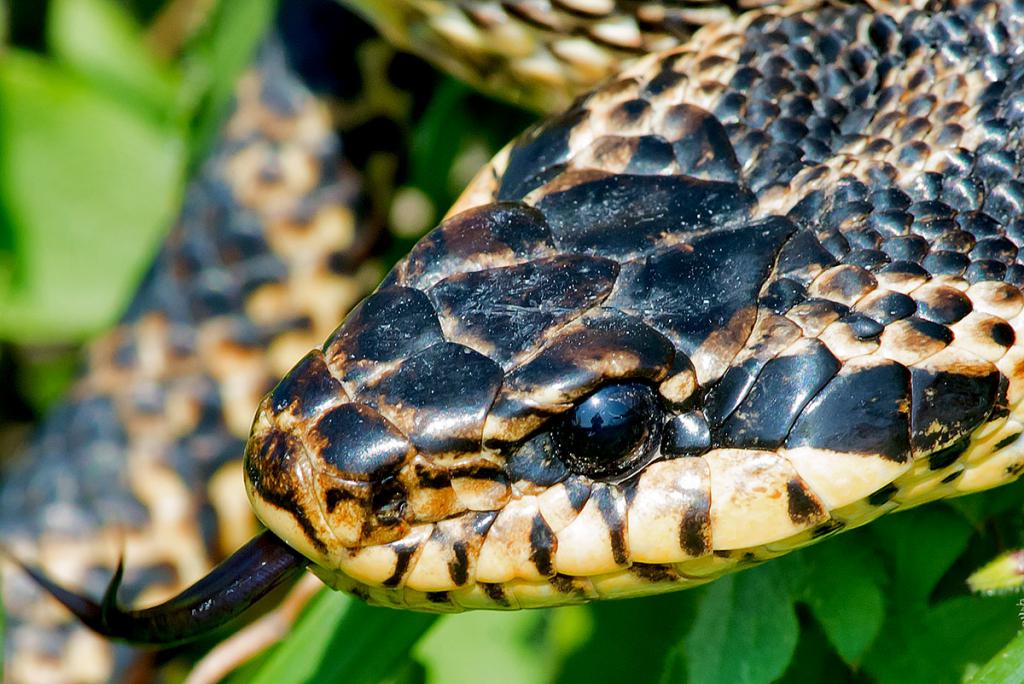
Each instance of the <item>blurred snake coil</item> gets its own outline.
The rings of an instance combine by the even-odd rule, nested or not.
[[[512,609],[635,596],[697,586],[901,509],[1010,483],[1024,471],[1024,347],[1015,338],[1024,331],[1024,190],[1019,165],[1024,110],[1024,6],[1007,1],[733,4],[591,0],[516,0],[500,2],[351,2],[395,44],[416,51],[482,89],[557,113],[531,128],[486,165],[441,223],[383,278],[365,261],[379,235],[355,164],[344,161],[339,135],[302,54],[282,30],[269,38],[241,83],[222,137],[188,193],[184,213],[119,328],[93,343],[85,375],[2,479],[0,530],[12,550],[68,585],[99,595],[125,544],[129,557],[126,602],[143,605],[179,590],[256,532],[248,503],[269,531],[263,535],[332,586],[377,604],[421,610]],[[131,658],[78,626],[15,570],[5,580],[11,622],[8,673],[13,680],[107,679]],[[103,610],[92,624],[111,635],[159,641],[127,612]]]

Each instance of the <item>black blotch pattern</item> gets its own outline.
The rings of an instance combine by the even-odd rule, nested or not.
[[[532,522],[530,536],[530,560],[542,576],[552,576],[554,572],[552,553],[556,540],[554,533],[541,516],[537,513]]]
[[[867,499],[869,504],[875,506],[880,506],[890,501],[895,494],[899,491],[897,485],[890,483],[871,494]]]
[[[840,370],[841,364],[821,342],[810,341],[796,354],[789,354],[770,360],[761,371],[738,407],[714,433],[714,441],[723,446],[743,448],[777,448],[782,444],[803,409]]]
[[[842,530],[846,527],[846,524],[840,521],[831,519],[827,521],[816,525],[811,532],[811,539],[820,539],[838,532]]]
[[[412,454],[412,447],[404,435],[374,409],[362,404],[349,403],[338,406],[323,414],[310,431],[310,438],[317,447],[310,457],[320,459],[328,468],[327,472],[335,471],[340,476],[346,479],[380,481],[394,474]]]
[[[595,500],[608,531],[613,559],[620,567],[628,562],[628,558],[625,535],[626,531],[625,527],[626,523],[624,501],[617,498],[610,486],[599,486],[594,488],[591,495]]]
[[[700,557],[708,554],[712,551],[710,508],[710,498],[705,491],[696,491],[690,506],[684,515],[680,526],[679,535],[680,547],[693,557]]]
[[[548,194],[537,205],[548,220],[556,244],[565,251],[596,254],[613,258],[622,258],[651,249],[665,233],[676,233],[738,223],[745,219],[754,201],[751,195],[734,184],[700,180],[685,176],[653,176],[620,174],[578,184],[566,190]]]
[[[332,365],[341,364],[344,380],[362,385],[378,363],[399,360],[443,341],[443,335],[432,305],[424,293],[411,288],[390,287],[380,289],[358,305],[324,345],[325,356]]]
[[[913,393],[912,428],[911,441],[915,454],[928,454],[945,447],[967,436],[985,421],[994,406],[999,386],[1000,373],[992,366],[988,372],[977,372],[973,368],[970,374],[957,372],[933,371],[926,368],[911,368]]]
[[[550,330],[560,326],[596,305],[611,289],[619,270],[618,263],[609,260],[578,255],[569,255],[531,261],[521,265],[457,274],[438,283],[427,293],[446,316],[458,321],[458,334],[467,336],[471,342],[480,342],[487,350],[488,357],[506,367],[514,356],[530,348]]]
[[[410,567],[412,558],[420,546],[420,542],[412,542],[404,540],[400,540],[388,546],[396,556],[395,567],[391,575],[382,582],[383,586],[388,587],[397,587],[402,581]]]
[[[949,474],[941,479],[941,483],[946,484],[953,482],[964,474],[965,470],[961,469],[953,472]]]
[[[422,452],[429,453],[474,451],[480,446],[484,419],[502,382],[502,370],[492,360],[466,347],[451,343],[441,343],[433,346],[403,361],[394,373],[386,375],[364,391],[365,398],[398,425],[413,444]]]
[[[316,415],[329,405],[344,400],[346,396],[340,384],[330,373],[319,350],[314,350],[308,354],[279,382],[270,395],[270,406],[274,412],[279,413],[293,408],[296,417],[308,419]]]
[[[501,584],[479,582],[478,585],[491,600],[502,607],[510,607],[510,603]]]
[[[741,228],[717,231],[696,236],[685,244],[661,250],[643,259],[625,264],[619,277],[619,286],[609,299],[607,304],[638,315],[675,342],[678,350],[690,355],[713,332],[726,329],[740,310],[754,307],[760,290],[783,243],[797,228],[792,222],[778,217]]]
[[[448,563],[449,575],[453,582],[457,586],[461,586],[465,584],[468,578],[468,548],[466,542],[461,540],[457,540],[452,543],[452,550],[453,556],[452,560]]]
[[[995,444],[994,450],[998,450],[1010,445],[1015,442],[1020,438],[1022,433],[1018,432],[1010,435],[1004,438]]]
[[[817,519],[825,515],[825,511],[817,500],[808,495],[806,487],[800,481],[790,480],[787,483],[787,502],[789,518],[796,524],[805,524],[810,521]]]
[[[969,437],[962,439],[955,443],[929,455],[928,458],[929,470],[940,470],[949,466],[956,462],[968,447],[970,442]]]
[[[910,417],[908,409],[911,390],[911,378],[905,367],[889,361],[880,365],[839,374],[830,381],[807,406],[795,423],[785,444],[788,448],[809,447],[871,455],[877,454],[892,461],[904,462],[910,458]]]

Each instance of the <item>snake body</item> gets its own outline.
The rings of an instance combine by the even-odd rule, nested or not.
[[[323,346],[306,357],[262,404],[246,454],[247,485],[256,512],[268,527],[313,561],[313,570],[329,584],[384,604],[430,610],[525,607],[649,593],[699,584],[899,509],[1008,482],[1024,469],[1020,435],[1022,283],[1018,111],[1022,17],[1015,5],[972,1],[930,14],[906,8],[889,14],[855,6],[759,10],[702,30],[686,45],[646,58],[517,140],[485,170],[441,226],[427,236]],[[623,471],[595,476],[559,444],[559,421],[603,388],[623,382],[653,387],[659,407],[647,419],[656,442]]]
[[[288,37],[304,13],[284,14],[236,88],[234,104],[218,142],[186,192],[185,207],[119,326],[90,345],[85,370],[70,395],[48,415],[26,448],[5,464],[0,494],[0,531],[4,544],[69,584],[100,593],[123,551],[129,559],[124,595],[147,603],[173,595],[243,543],[257,529],[241,483],[240,458],[258,400],[302,353],[322,339],[380,277],[380,270],[364,257],[376,236],[361,196],[362,180],[347,159],[323,92],[332,85],[321,72],[305,73],[297,67],[317,55],[317,34],[334,41],[339,33],[367,46],[349,17],[306,2],[308,13],[318,9],[320,34],[304,30],[301,42]],[[67,612],[42,596],[21,572],[5,572],[6,649],[5,682],[101,682],[131,667],[137,654],[111,646],[69,619]],[[369,109],[352,100],[341,111]]]
[[[1014,2],[955,2],[932,10],[820,3],[751,9],[566,0],[557,2],[395,3],[408,27],[390,33],[430,54],[462,55],[457,72],[541,106],[567,98],[589,80],[615,72],[615,77],[517,139],[483,170],[450,213],[320,347],[307,355],[261,403],[245,453],[245,482],[255,511],[271,532],[305,555],[324,582],[377,603],[432,611],[543,606],[658,592],[697,585],[903,508],[1011,482],[1024,470],[1020,417],[1024,266],[1016,262],[1024,235],[1020,140],[1023,12]],[[644,396],[643,440],[609,464],[566,446],[567,422],[594,398],[620,391]],[[504,26],[522,52],[499,70],[492,30]],[[303,294],[324,321],[345,304],[322,308],[312,289]]]

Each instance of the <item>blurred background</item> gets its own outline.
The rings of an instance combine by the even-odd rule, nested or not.
[[[1022,486],[1016,486],[895,516],[805,551],[688,593],[632,601],[511,614],[475,614],[438,618],[374,610],[330,592],[316,597],[287,641],[233,675],[235,681],[337,681],[538,682],[556,681],[789,682],[962,682],[1001,649],[1021,627],[1015,596],[977,597],[964,587],[967,575],[1002,550],[1022,544]],[[273,21],[277,3],[264,0],[7,0],[0,13],[0,459],[31,437],[33,426],[66,391],[81,366],[83,345],[117,321],[181,210],[184,188],[218,137],[237,80]],[[336,50],[317,48],[310,77],[319,82],[344,133],[345,156],[363,178],[365,220],[378,225],[381,237],[369,255],[385,269],[438,220],[480,166],[534,118],[530,113],[483,97],[415,57],[394,52],[355,16],[346,14]]]

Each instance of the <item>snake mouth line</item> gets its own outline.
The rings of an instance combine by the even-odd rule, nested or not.
[[[593,483],[582,499],[563,482],[531,495],[521,492],[499,511],[468,511],[444,520],[413,525],[408,534],[391,543],[334,550],[330,559],[316,562],[310,569],[328,585],[380,606],[436,612],[530,608],[660,593],[698,585],[866,523],[892,511],[913,507],[933,499],[954,496],[997,485],[1005,470],[1024,456],[1017,420],[994,419],[941,463],[929,456],[890,466],[881,458],[876,465],[890,483],[876,490],[848,479],[841,488],[807,467],[807,463],[828,459],[831,466],[863,469],[864,456],[804,449],[785,452],[715,449],[705,458],[681,458],[656,461],[637,480],[626,484]],[[269,525],[287,513],[256,505]],[[807,480],[796,473],[794,464],[807,474]]]

